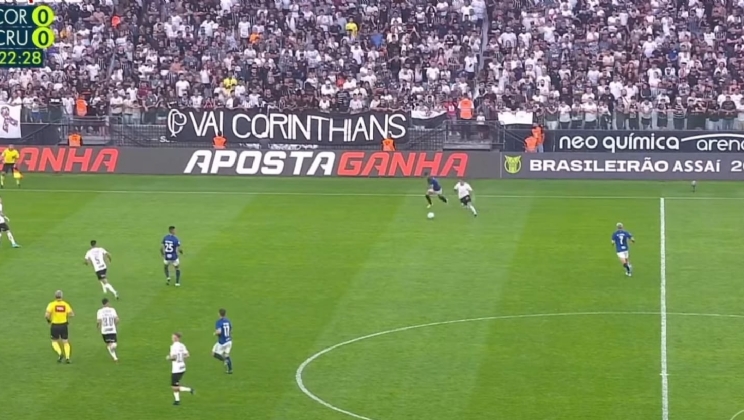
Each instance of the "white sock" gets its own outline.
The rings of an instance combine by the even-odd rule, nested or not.
[[[110,354],[114,361],[117,361],[118,359],[116,353],[116,346],[117,345],[113,344],[108,347],[108,350]]]
[[[106,283],[104,283],[102,282],[101,284],[104,295],[107,291]]]
[[[7,235],[12,244],[16,244],[14,237],[10,231],[7,231]]]
[[[114,295],[117,295],[117,291],[112,287],[110,283],[105,283],[104,286],[104,293],[106,290],[110,290]]]
[[[178,392],[173,392],[174,398],[176,402],[180,401],[180,393]]]
[[[192,388],[186,387],[181,386],[180,388],[179,386],[179,391],[184,392],[190,392]]]
[[[477,215],[477,212],[474,206],[470,205],[469,204],[469,208],[474,215]]]

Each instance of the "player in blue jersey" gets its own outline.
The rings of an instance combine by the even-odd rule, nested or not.
[[[230,320],[226,316],[226,309],[220,309],[219,314],[220,318],[216,321],[214,334],[216,335],[218,340],[213,347],[212,352],[213,357],[223,362],[226,368],[226,373],[232,374],[232,363],[230,355],[232,344],[232,325]]]
[[[171,278],[170,275],[170,266],[175,267],[176,279],[175,286],[180,286],[180,281],[181,275],[179,255],[183,254],[180,241],[176,236],[176,230],[175,226],[169,226],[168,231],[170,232],[162,239],[161,250],[161,254],[163,257],[164,267],[164,271],[167,281],[166,285],[170,285]]]
[[[443,195],[443,191],[441,186],[436,178],[426,174],[427,178],[428,188],[425,197],[428,203],[428,208],[432,207],[432,201],[431,197],[434,196],[438,197],[442,202],[446,203],[448,202],[447,198]]]
[[[635,241],[632,234],[625,230],[622,223],[617,223],[617,230],[612,234],[611,241],[616,251],[617,255],[626,271],[626,276],[632,276],[632,267],[629,260],[629,243],[634,243]]]

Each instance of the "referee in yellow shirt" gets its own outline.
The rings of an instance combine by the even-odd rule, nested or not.
[[[11,144],[1,153],[0,152],[0,157],[2,161],[2,172],[0,172],[0,188],[4,188],[5,180],[6,175],[14,176],[14,168],[17,162],[20,157],[19,151]],[[20,177],[15,177],[17,185],[20,189]]]
[[[71,363],[70,359],[71,355],[71,348],[68,339],[68,328],[69,318],[75,315],[72,308],[67,302],[63,300],[63,292],[59,290],[55,292],[55,299],[47,305],[45,316],[47,322],[51,324],[51,333],[52,347],[58,355],[58,363],[61,363],[64,359],[67,364]]]

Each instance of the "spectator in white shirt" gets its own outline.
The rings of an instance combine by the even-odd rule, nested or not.
[[[590,98],[587,102],[582,105],[581,109],[584,115],[584,129],[594,129],[597,127],[598,113],[598,107],[594,100]]]

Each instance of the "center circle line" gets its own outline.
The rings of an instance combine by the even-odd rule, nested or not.
[[[730,420],[732,420],[736,419],[740,415],[744,413],[744,410],[742,410],[740,411],[735,414],[734,415]]]
[[[337,349],[345,346],[376,337],[423,328],[445,325],[473,322],[499,320],[563,317],[576,316],[610,316],[631,315],[660,316],[661,312],[643,311],[632,312],[614,311],[600,311],[596,312],[576,312],[558,313],[524,314],[494,316],[471,318],[434,322],[401,327],[369,334],[344,341],[320,350],[303,361],[297,369],[295,375],[295,381],[301,392],[314,401],[329,409],[360,420],[375,420],[334,405],[320,398],[307,388],[304,382],[303,375],[308,366],[320,357]],[[667,312],[666,316],[706,317],[744,319],[744,315],[728,314],[688,313]],[[732,420],[744,412],[744,411],[736,414]]]

